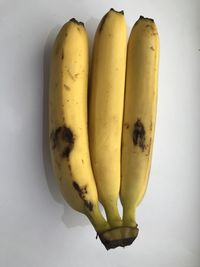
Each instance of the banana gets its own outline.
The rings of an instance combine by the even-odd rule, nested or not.
[[[123,208],[123,225],[126,226],[137,227],[135,216],[136,208],[141,201],[145,193],[147,186],[151,163],[154,136],[156,116],[157,102],[158,67],[159,61],[159,39],[157,29],[153,20],[141,16],[133,27],[128,41],[127,62],[126,84],[125,95],[125,103],[123,123],[122,142],[122,172],[120,193],[120,197]]]
[[[60,189],[65,199],[73,209],[83,213],[89,218],[97,232],[101,233],[110,227],[100,212],[98,204],[98,196],[95,182],[92,170],[89,151],[87,117],[87,98],[88,76],[88,37],[83,23],[79,22],[74,19],[72,19],[64,25],[60,31],[56,39],[53,50],[52,55],[50,78],[49,109],[49,129],[50,147],[51,155],[54,171],[59,183]]]
[[[123,11],[119,12],[111,9],[102,19],[97,29],[94,40],[93,54],[89,108],[89,137],[91,160],[99,196],[100,201],[104,207],[109,224],[113,227],[118,226],[122,224],[121,218],[118,211],[117,202],[119,196],[120,182],[121,138],[123,113],[124,91],[126,63],[127,39],[126,25]]]

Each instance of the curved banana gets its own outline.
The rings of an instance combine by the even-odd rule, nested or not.
[[[132,29],[128,43],[127,60],[126,88],[125,91],[125,105],[123,122],[122,153],[122,176],[120,193],[120,197],[123,207],[123,224],[126,226],[136,227],[135,214],[136,208],[143,198],[147,186],[150,169],[152,154],[156,115],[157,97],[158,70],[159,54],[159,38],[155,23],[152,19],[145,18],[141,16]]]
[[[89,136],[91,160],[100,200],[105,209],[109,224],[113,226],[117,226],[122,224],[121,218],[118,211],[117,202],[119,196],[120,182],[121,135],[122,131],[123,108],[124,96],[125,73],[126,65],[127,37],[126,25],[123,11],[119,12],[112,9],[102,18],[95,35],[93,51],[91,86],[89,109]]]
[[[74,209],[87,215],[98,233],[108,229],[108,225],[104,218],[101,214],[98,205],[98,198],[97,191],[91,165],[89,150],[87,122],[87,97],[88,75],[88,38],[83,23],[79,22],[74,19],[72,19],[63,26],[58,35],[53,49],[50,79],[49,117],[50,147],[54,171],[59,183],[61,191],[65,199]]]

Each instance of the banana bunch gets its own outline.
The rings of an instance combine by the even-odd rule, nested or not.
[[[140,17],[133,27],[127,45],[127,35],[126,24],[123,11],[117,12],[112,8],[102,19],[98,26],[94,40],[90,85],[88,85],[89,62],[87,33],[83,23],[73,18],[64,25],[57,36],[52,53],[50,76],[49,101],[49,132],[50,150],[54,172],[63,196],[72,208],[86,215],[92,224],[102,242],[107,249],[130,245],[138,235],[138,229],[136,221],[136,209],[143,197],[146,190],[150,171],[156,115],[159,48],[159,39],[155,23],[152,19]],[[118,201],[119,197],[123,207],[123,217],[118,210]],[[106,215],[106,220],[102,214],[99,203],[103,205]]]

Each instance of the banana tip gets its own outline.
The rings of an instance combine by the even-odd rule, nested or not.
[[[74,23],[80,25],[84,26],[84,23],[80,21],[78,21],[74,18],[71,18],[69,21]]]
[[[148,20],[154,22],[154,19],[142,16],[141,14],[138,20],[138,21],[141,20]]]
[[[118,11],[117,11],[113,8],[112,8],[109,10],[123,15],[124,15],[124,10]]]

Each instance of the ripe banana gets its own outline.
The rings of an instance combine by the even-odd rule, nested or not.
[[[96,186],[92,170],[89,152],[87,121],[87,97],[88,75],[88,39],[84,24],[72,19],[63,26],[58,35],[53,49],[50,79],[49,117],[50,148],[54,170],[59,183],[61,191],[66,201],[76,210],[83,213],[88,216],[97,232],[100,233],[109,228],[108,224],[105,220],[100,211],[98,205],[98,198]]]
[[[120,193],[120,197],[123,207],[123,225],[128,226],[137,227],[135,216],[136,208],[141,201],[147,188],[148,178],[150,170],[151,161],[156,117],[157,95],[158,72],[159,54],[159,39],[157,29],[153,20],[141,16],[133,27],[128,41],[127,62],[126,84],[125,95],[125,103],[123,123],[122,142],[122,172]]]
[[[119,12],[112,9],[102,18],[95,35],[93,51],[92,66],[92,72],[90,93],[89,114],[89,136],[91,160],[100,200],[105,209],[108,221],[111,226],[118,226],[122,224],[121,218],[118,211],[117,202],[119,196],[120,182],[121,141],[124,95],[125,78],[126,62],[127,40],[127,33],[125,20],[123,11]]]

